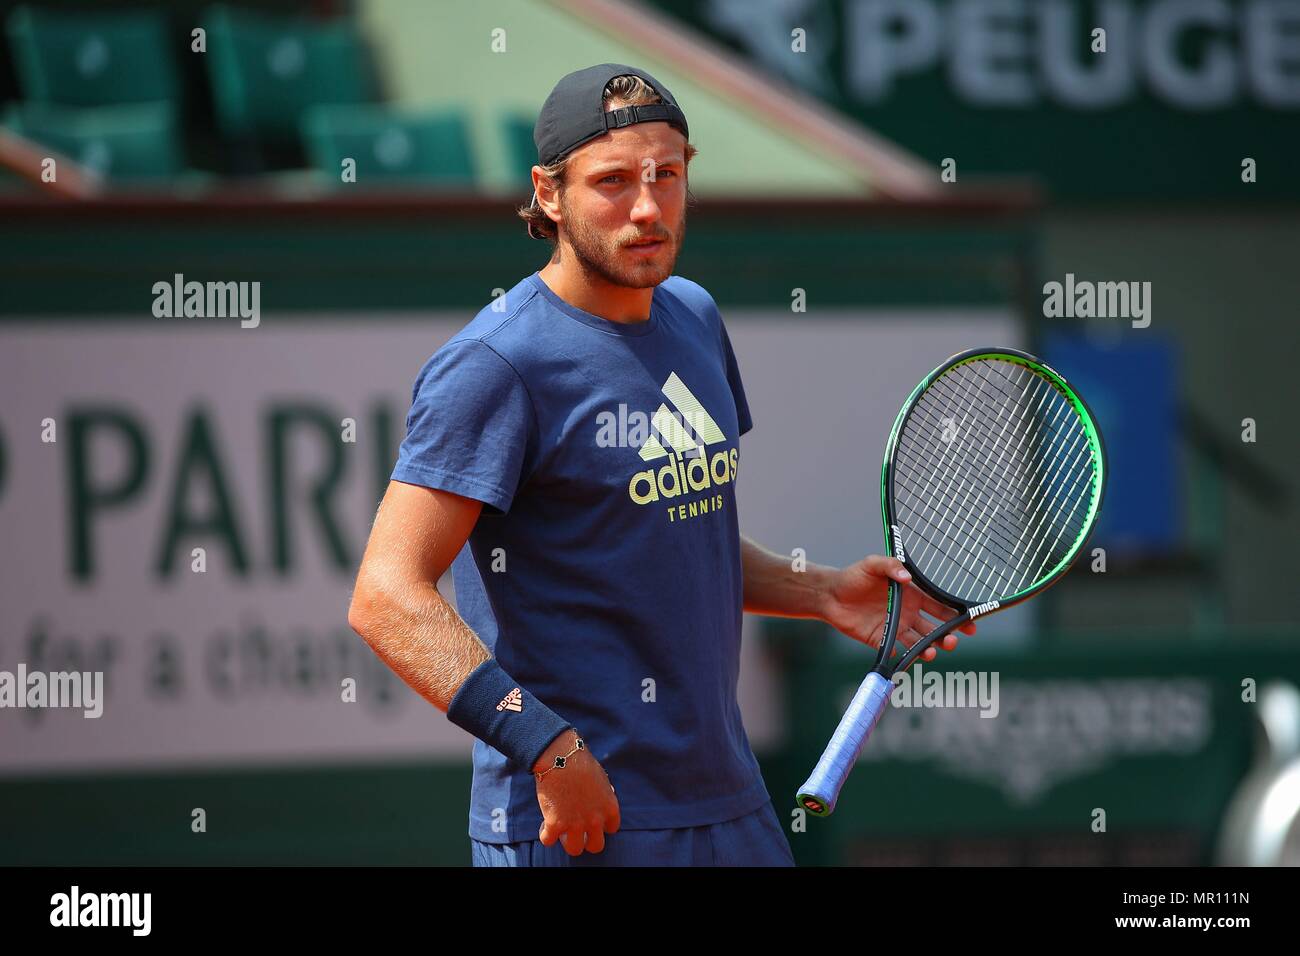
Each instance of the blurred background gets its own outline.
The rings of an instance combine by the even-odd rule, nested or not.
[[[550,247],[528,239],[513,209],[529,200],[535,113],[561,75],[600,62],[630,63],[658,77],[684,107],[695,144],[689,236],[676,271],[710,289],[730,329],[754,416],[739,493],[742,531],[773,550],[837,566],[882,549],[877,486],[887,428],[914,383],[951,353],[978,345],[1014,345],[1042,355],[1083,391],[1102,423],[1113,472],[1100,528],[1072,575],[1039,600],[991,619],[934,668],[998,675],[998,716],[967,708],[894,710],[871,741],[834,814],[789,834],[800,864],[1259,865],[1300,862],[1300,620],[1296,608],[1295,302],[1300,301],[1300,3],[1289,0],[642,0],[60,3],[0,3],[0,670],[103,671],[104,716],[54,709],[0,709],[0,864],[468,863],[469,737],[394,677],[345,623],[355,571],[401,439],[414,376],[425,359],[494,297],[546,263]],[[747,729],[783,818],[870,662],[864,648],[812,622],[747,618],[740,693]],[[256,317],[170,317],[183,283],[257,283]],[[1140,292],[1099,318],[1052,307],[1052,282],[1072,304],[1083,287]]]

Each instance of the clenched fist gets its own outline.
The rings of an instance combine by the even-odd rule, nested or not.
[[[564,767],[552,769],[537,781],[537,797],[544,820],[539,835],[540,843],[549,847],[559,840],[569,856],[578,856],[584,851],[598,853],[604,849],[606,833],[616,833],[620,825],[620,813],[617,797],[606,773],[587,747],[570,754],[579,735],[572,728],[557,736],[532,769],[535,774],[555,767],[555,757],[567,755]]]

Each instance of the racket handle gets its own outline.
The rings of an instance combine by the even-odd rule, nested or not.
[[[797,796],[797,804],[817,816],[828,816],[834,810],[839,794],[870,734],[886,708],[893,688],[892,680],[874,671],[867,675],[842,718],[825,751],[809,778],[799,790]]]

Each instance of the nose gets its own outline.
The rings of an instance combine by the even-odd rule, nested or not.
[[[653,223],[661,218],[661,210],[654,198],[652,188],[653,183],[643,182],[631,212],[631,218],[633,222],[642,223]]]

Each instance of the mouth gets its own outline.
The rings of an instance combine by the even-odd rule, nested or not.
[[[645,254],[653,253],[661,248],[664,244],[663,240],[655,239],[657,240],[643,240],[629,244],[627,248],[635,252]]]

